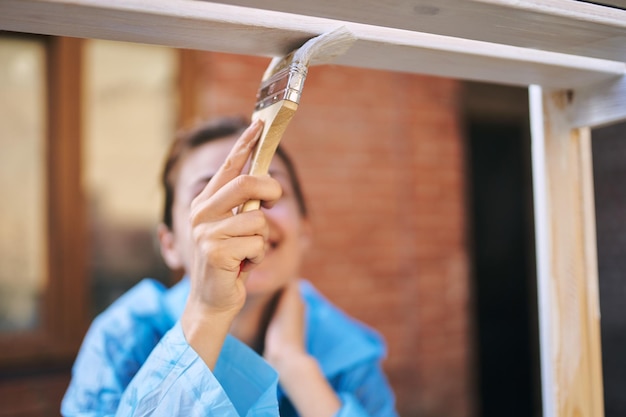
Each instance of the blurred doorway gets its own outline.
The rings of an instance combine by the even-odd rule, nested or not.
[[[482,417],[530,417],[542,415],[541,401],[534,245],[531,165],[527,89],[475,83],[466,83],[464,93],[469,175],[468,210],[471,227],[470,251],[473,265],[472,278],[474,300],[478,415]]]

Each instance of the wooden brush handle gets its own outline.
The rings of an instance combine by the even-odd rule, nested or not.
[[[248,174],[259,176],[266,175],[276,150],[285,131],[299,105],[289,100],[282,100],[267,107],[255,112],[252,116],[253,121],[259,119],[264,121],[264,127],[251,158],[250,168]],[[250,200],[238,208],[238,213],[252,210],[260,208],[260,200]]]

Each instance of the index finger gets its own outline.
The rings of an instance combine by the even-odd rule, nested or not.
[[[239,175],[240,175],[253,149],[261,134],[263,127],[263,122],[257,119],[249,126],[244,131],[237,140],[227,156],[224,162],[213,176],[209,182],[196,198],[201,199],[212,195],[226,184]]]

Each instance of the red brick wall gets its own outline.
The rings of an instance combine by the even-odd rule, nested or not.
[[[401,416],[465,417],[474,415],[471,359],[468,255],[466,245],[464,191],[464,152],[458,112],[460,83],[447,79],[331,66],[310,68],[299,108],[282,141],[297,163],[309,202],[315,233],[314,246],[302,273],[334,302],[350,314],[378,329],[388,341],[389,356],[385,366],[397,396]],[[196,109],[202,118],[233,113],[251,115],[259,80],[269,60],[265,59],[202,52],[196,58],[197,96]]]

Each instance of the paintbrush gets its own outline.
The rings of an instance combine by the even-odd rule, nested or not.
[[[309,40],[286,56],[273,58],[262,77],[261,84],[257,93],[257,99],[254,111],[252,115],[252,121],[259,119],[264,122],[264,128],[252,154],[250,163],[249,174],[258,176],[267,174],[273,157],[285,130],[293,117],[298,107],[309,66],[329,63],[336,57],[346,52],[357,38],[343,26],[322,34]],[[257,200],[252,200],[243,204],[238,211],[241,212],[258,209],[261,203]]]

